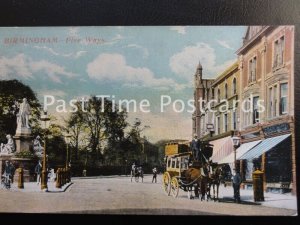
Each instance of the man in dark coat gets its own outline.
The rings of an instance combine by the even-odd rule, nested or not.
[[[242,181],[241,177],[238,170],[237,172],[234,168],[234,174],[232,178],[232,181],[234,193],[234,201],[238,203],[240,203],[240,186]]]
[[[194,160],[199,161],[200,157],[200,141],[197,136],[197,134],[194,134],[194,138],[191,143],[191,147],[190,145],[192,151]]]

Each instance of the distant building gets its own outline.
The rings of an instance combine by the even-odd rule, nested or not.
[[[197,92],[197,87],[195,91],[197,94],[195,100],[201,98],[205,101],[197,105],[202,104],[201,110],[196,111],[199,121],[195,129],[199,137],[203,140],[209,141],[210,143],[214,145],[212,159],[215,162],[219,162],[232,153],[233,149],[231,135],[239,129],[239,113],[240,113],[238,100],[239,98],[239,82],[240,78],[239,75],[238,62],[235,62],[213,80],[200,80],[200,84],[204,83],[201,90]],[[230,162],[230,169],[233,170],[233,162]],[[198,85],[195,82],[195,88]]]
[[[213,81],[213,79],[203,79],[203,75],[202,73],[203,69],[201,64],[200,61],[197,67],[196,72],[194,76],[194,100],[195,104],[194,105],[196,110],[195,111],[192,117],[193,122],[192,124],[193,134],[197,134],[199,138],[203,136],[204,136],[205,132],[204,126],[206,125],[205,122],[204,113],[199,108],[205,105],[200,106],[200,101],[201,99],[205,99],[205,97],[210,95],[211,91],[211,85]]]

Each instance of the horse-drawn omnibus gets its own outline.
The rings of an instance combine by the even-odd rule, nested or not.
[[[187,141],[171,141],[165,145],[165,156],[166,170],[163,175],[163,179],[162,181],[164,190],[167,195],[171,195],[175,198],[177,197],[180,189],[188,192],[188,197],[190,198],[193,191],[198,198],[200,190],[202,195],[201,201],[206,193],[209,198],[210,196],[210,190],[210,186],[215,183],[216,179],[219,180],[220,172],[220,167],[216,164],[214,168],[209,177],[204,171],[210,165],[208,160],[212,155],[213,150],[211,145],[206,142],[201,142],[201,153],[206,160],[202,161],[197,161],[193,159],[193,155],[190,149],[190,143]]]

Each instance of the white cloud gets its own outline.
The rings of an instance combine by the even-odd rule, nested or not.
[[[60,56],[68,58],[74,58],[76,59],[86,54],[88,52],[86,51],[78,51],[73,53],[69,53],[65,54],[57,52],[51,48],[50,48],[46,46],[34,46],[34,48],[44,50],[56,56]]]
[[[174,89],[180,89],[184,88],[184,85],[178,84],[173,80],[169,78],[155,78],[151,70],[145,67],[133,67],[127,64],[126,60],[124,56],[120,54],[113,54],[105,53],[100,55],[87,65],[87,73],[89,77],[97,80],[101,80],[118,81],[123,82],[123,85],[134,86],[148,87],[157,88],[163,88],[168,87]]]
[[[228,66],[236,60],[235,58],[229,60],[225,62],[220,65],[217,65],[216,60],[216,54],[214,49],[209,45],[205,43],[200,42],[193,46],[186,46],[181,52],[177,53],[170,58],[169,65],[172,71],[178,75],[178,76],[182,77],[191,82],[195,73],[197,66],[200,60],[203,67],[203,74],[205,78],[214,78],[220,73]]]
[[[77,75],[71,72],[67,72],[64,67],[58,65],[53,63],[51,63],[45,60],[40,60],[42,61],[33,62],[33,60],[30,64],[30,66],[33,72],[37,72],[42,71],[46,72],[52,81],[59,83],[61,83],[61,80],[59,75],[63,75],[70,78],[75,76]]]
[[[186,26],[172,26],[171,25],[170,30],[178,32],[180,34],[185,35],[186,33]]]
[[[231,47],[226,41],[222,40],[216,40],[218,44],[225,48],[233,50],[235,49]]]
[[[66,71],[64,67],[47,61],[46,60],[34,61],[29,57],[23,54],[19,54],[14,57],[8,58],[2,56],[0,59],[0,78],[4,79],[19,78],[25,78],[23,79],[33,78],[34,73],[44,71],[49,77],[52,81],[56,82],[61,83],[61,76],[65,76],[70,78],[76,76],[74,73]]]
[[[135,48],[141,50],[143,53],[143,58],[147,58],[149,57],[149,53],[148,49],[139,45],[135,44],[129,44],[126,46],[124,47],[131,48]]]
[[[3,79],[8,79],[20,77],[25,79],[32,78],[32,74],[29,64],[28,66],[28,61],[25,56],[24,54],[19,54],[12,58],[7,58],[3,56],[0,57],[0,78]]]

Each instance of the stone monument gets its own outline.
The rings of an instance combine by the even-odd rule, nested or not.
[[[6,160],[10,161],[14,164],[15,168],[23,168],[24,172],[24,182],[33,181],[34,176],[30,176],[32,168],[36,162],[32,157],[26,157],[26,155],[21,157],[19,153],[25,152],[31,154],[29,153],[33,153],[33,137],[31,134],[31,129],[29,121],[30,112],[31,112],[30,106],[26,98],[23,99],[21,104],[15,103],[19,110],[17,114],[17,127],[15,136],[12,138],[10,134],[6,135],[7,143],[5,144],[2,143],[0,146],[0,172],[2,175],[3,171],[3,165]],[[18,173],[15,172],[14,181],[18,181]]]
[[[17,115],[17,125],[16,134],[14,137],[16,144],[16,151],[17,153],[23,151],[30,151],[32,148],[32,142],[33,138],[31,135],[31,129],[29,123],[29,118],[30,112],[31,110],[26,98],[23,98],[23,102],[19,105],[19,111]]]

